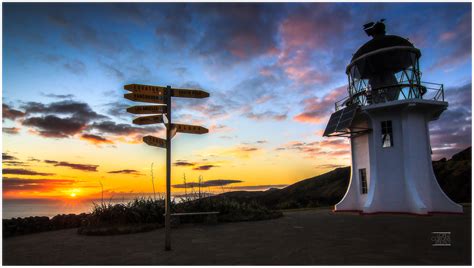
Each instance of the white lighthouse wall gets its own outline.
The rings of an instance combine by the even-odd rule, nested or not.
[[[348,188],[345,195],[339,203],[335,205],[335,210],[355,210],[360,211],[366,201],[367,194],[361,194],[361,181],[359,177],[359,169],[366,168],[367,185],[370,185],[370,180],[369,143],[368,133],[351,138],[351,155],[352,159],[351,172],[351,176]],[[358,128],[369,128],[367,118],[360,118],[351,126]]]
[[[348,189],[344,197],[335,207],[335,211],[356,210],[366,213],[389,212],[399,212],[421,214],[426,214],[432,212],[462,212],[462,206],[454,202],[443,192],[436,179],[432,165],[428,123],[440,114],[448,104],[441,102],[422,100],[412,100],[408,101],[400,101],[364,107],[351,127],[370,127],[371,132],[351,138],[352,164],[351,177]],[[382,136],[381,125],[382,121],[391,121],[393,146],[386,148],[382,147]],[[362,194],[359,173],[360,168],[366,168],[368,190],[368,194]]]
[[[372,162],[371,161],[372,182],[369,187],[369,194],[362,211],[367,213],[382,212],[406,212],[420,214],[426,214],[430,212],[462,212],[462,207],[449,199],[439,186],[432,168],[428,123],[439,108],[435,106],[424,106],[414,104],[410,105],[390,105],[389,109],[375,109],[368,111],[371,118],[370,122],[373,130],[369,146]],[[392,120],[393,147],[382,148],[381,127],[381,121]]]
[[[398,212],[405,211],[408,204],[406,198],[406,187],[404,177],[404,160],[401,116],[398,112],[393,110],[387,111],[380,110],[375,113],[369,113],[371,120],[372,135],[370,136],[371,150],[371,157],[373,160],[371,166],[371,171],[373,180],[369,186],[369,194],[362,210],[367,213],[382,212]],[[382,148],[381,124],[382,121],[392,121],[392,133],[393,147]]]

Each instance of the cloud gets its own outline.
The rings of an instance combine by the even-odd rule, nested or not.
[[[157,134],[158,135],[160,130],[161,131],[165,129],[162,125],[143,127],[134,127],[132,124],[116,123],[113,121],[103,121],[101,122],[95,122],[89,125],[87,128],[89,131],[94,130],[101,133],[106,133],[111,135],[110,140],[119,141],[129,143],[141,143],[143,135]]]
[[[78,170],[92,172],[97,172],[98,165],[80,164],[72,163],[64,161],[46,160],[44,160],[45,163],[52,164],[55,166],[62,167],[67,167]]]
[[[173,185],[173,188],[185,188],[204,187],[219,187],[228,185],[236,183],[240,183],[244,181],[236,180],[227,180],[221,179],[219,180],[210,180],[199,183],[197,182],[191,182],[184,184],[177,184]]]
[[[179,160],[173,163],[174,166],[194,166],[197,164],[189,162],[185,160]]]
[[[216,167],[218,167],[218,166],[210,164],[206,165],[202,165],[194,167],[193,170],[206,171]]]
[[[52,138],[66,138],[74,135],[82,131],[86,127],[86,123],[83,121],[73,117],[63,118],[58,117],[54,115],[50,115],[42,117],[31,117],[24,120],[22,124],[26,126],[30,126],[36,129],[37,132],[40,136]]]
[[[74,95],[72,94],[59,94],[47,93],[43,93],[43,92],[40,94],[46,97],[60,99],[69,99],[74,98]]]
[[[82,134],[81,137],[81,139],[86,140],[86,141],[96,145],[105,144],[114,144],[114,142],[103,137],[98,135],[88,134]]]
[[[131,169],[122,169],[124,170],[120,170],[110,171],[106,173],[115,174],[128,174],[137,175],[141,175],[141,173],[139,171]]]
[[[346,36],[345,32],[352,15],[349,9],[326,3],[312,3],[310,4],[301,4],[283,20],[279,28],[279,33],[281,37],[281,49],[279,52],[277,66],[283,70],[289,78],[304,86],[308,86],[316,84],[323,84],[331,81],[335,63],[340,57],[341,52],[340,37]]]
[[[121,70],[116,67],[118,66],[113,66],[113,65],[101,62],[102,67],[105,69],[108,74],[114,77],[119,80],[123,80],[125,79],[125,75]]]
[[[222,155],[229,155],[240,158],[244,159],[249,158],[255,154],[256,154],[262,151],[262,149],[258,147],[250,145],[242,144],[241,145],[237,145],[229,148],[223,148],[218,150],[217,154]]]
[[[20,160],[16,157],[7,153],[2,153],[2,164],[8,166],[28,166],[28,164],[22,161],[18,161]]]
[[[143,134],[152,132],[156,132],[164,128],[161,126],[156,126],[143,128],[135,127],[129,124],[119,124],[112,121],[105,121],[101,122],[95,122],[88,128],[111,134],[120,135],[124,135]]]
[[[317,97],[309,97],[303,100],[301,104],[303,105],[303,112],[295,116],[294,119],[295,121],[307,123],[320,123],[327,119],[331,112],[334,112],[334,103],[339,100],[343,98],[347,94],[347,86],[342,86],[332,90],[321,98]]]
[[[2,182],[2,186],[3,192],[18,191],[42,191],[53,190],[57,188],[69,187],[75,184],[76,182],[75,180],[63,179],[36,179],[14,178],[3,178]]]
[[[44,114],[67,115],[72,115],[77,121],[87,122],[91,120],[100,119],[104,119],[108,117],[99,114],[93,111],[91,107],[86,103],[70,100],[63,100],[65,101],[54,102],[46,105],[41,103],[35,102],[29,102],[22,106],[27,114],[33,114],[37,113]]]
[[[78,75],[85,74],[86,72],[86,66],[82,61],[78,60],[71,60],[63,64],[64,69],[74,74]]]
[[[15,135],[19,133],[20,129],[21,128],[13,127],[3,127],[2,130],[3,132],[8,134]]]
[[[286,119],[287,117],[287,113],[282,113],[280,114],[273,111],[267,111],[260,113],[256,113],[249,111],[251,112],[244,113],[244,117],[245,116],[250,119],[252,119],[258,121],[265,121],[269,120],[282,121]]]
[[[19,110],[17,110],[13,108],[6,104],[2,104],[2,107],[3,119],[7,119],[14,120],[18,118],[21,118],[25,116],[25,113]]]
[[[342,167],[346,166],[345,165],[333,164],[320,164],[322,165],[317,165],[317,168],[320,169],[334,169]]]
[[[17,160],[17,158],[16,157],[11,155],[7,153],[2,153],[2,160],[4,161]]]
[[[459,22],[453,27],[454,29],[447,32],[441,33],[439,39],[443,42],[448,42],[452,46],[442,51],[444,56],[439,58],[433,65],[429,67],[429,70],[438,69],[442,70],[447,69],[451,69],[457,65],[468,62],[471,58],[471,46],[472,38],[471,31],[472,33],[471,24],[471,12],[466,12],[464,16],[462,16]],[[451,41],[455,39],[455,42]]]
[[[39,135],[52,138],[65,138],[76,135],[84,130],[90,121],[98,119],[105,119],[106,117],[93,111],[90,106],[86,103],[70,100],[63,100],[65,101],[54,102],[49,104],[45,104],[37,102],[28,102],[22,106],[26,114],[30,116],[22,122],[23,125],[32,127],[36,132]],[[65,117],[59,117],[65,115]]]
[[[278,151],[292,150],[300,152],[306,155],[307,158],[327,157],[346,157],[350,156],[350,148],[348,139],[342,138],[326,138],[326,139],[319,141],[310,142],[296,141],[289,142],[282,146],[274,149]]]
[[[41,176],[47,176],[54,175],[54,173],[50,173],[38,172],[30,170],[24,169],[5,168],[3,169],[2,170],[3,174],[9,174],[22,175]]]
[[[162,45],[169,47],[175,46],[182,47],[186,44],[195,44],[189,49],[194,53],[220,66],[254,58],[272,51],[276,45],[276,33],[278,29],[279,11],[268,5],[257,3],[228,3],[224,5],[213,3],[204,3],[192,4],[179,4],[164,6],[159,17],[159,22],[155,32]],[[181,14],[178,16],[172,16],[166,14]]]
[[[274,188],[278,188],[279,189],[288,186],[288,184],[270,184],[268,185],[259,185],[241,186],[231,186],[231,190],[233,191],[238,190],[248,191],[246,190],[255,191],[259,191],[266,190]]]
[[[209,127],[209,133],[221,133],[230,132],[234,129],[222,124],[214,124]]]
[[[430,122],[430,135],[432,150],[433,152],[432,159],[450,158],[454,154],[472,145],[472,112],[471,83],[467,84],[459,87],[452,88],[448,87],[445,90],[446,100],[449,101],[449,106],[447,110],[443,112],[438,120]]]

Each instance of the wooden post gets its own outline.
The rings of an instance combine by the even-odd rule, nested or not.
[[[166,184],[165,219],[165,250],[167,251],[171,250],[171,223],[170,225],[171,211],[170,207],[171,201],[171,138],[172,140],[171,133],[172,129],[171,96],[171,87],[167,85],[166,97],[167,113],[168,123],[166,127]]]

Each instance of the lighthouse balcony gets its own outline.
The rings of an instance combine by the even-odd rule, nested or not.
[[[338,111],[353,105],[364,106],[401,100],[416,99],[421,99],[439,101],[444,101],[444,88],[443,84],[440,84],[428,82],[421,82],[418,84],[414,84],[409,81],[406,81],[392,85],[380,87],[376,89],[373,89],[368,85],[364,87],[350,88],[348,92],[355,92],[335,103],[335,110]]]

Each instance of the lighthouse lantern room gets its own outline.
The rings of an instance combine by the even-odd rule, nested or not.
[[[386,35],[384,22],[382,20],[364,25],[364,30],[371,39],[356,51],[346,69],[349,82],[348,90],[349,96],[335,104],[336,111],[331,116],[323,135],[327,137],[341,136],[350,138],[352,162],[351,177],[347,191],[343,198],[335,207],[335,211],[359,211],[363,213],[394,212],[425,214],[436,212],[462,212],[462,207],[451,200],[441,189],[436,179],[432,165],[428,123],[437,119],[449,105],[444,99],[443,84],[422,82],[419,64],[421,53],[408,39],[393,35]]]

